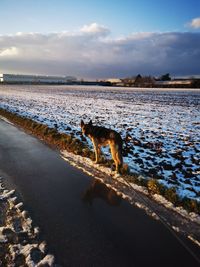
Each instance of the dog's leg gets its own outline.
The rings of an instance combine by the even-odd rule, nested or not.
[[[101,149],[99,145],[98,147],[98,158],[100,162],[101,160]]]
[[[115,144],[111,143],[110,144],[111,154],[113,159],[115,163],[116,168],[116,172],[119,173],[119,165],[117,157],[117,150],[118,148]]]
[[[117,154],[116,152],[116,156],[118,164],[118,166],[117,164],[118,168],[117,172],[120,173],[121,171],[122,166],[123,168],[123,160],[122,153],[118,148]]]
[[[99,150],[97,142],[94,140],[92,140],[94,148],[95,154],[95,159],[96,157],[95,162],[96,163],[100,162],[99,161]]]

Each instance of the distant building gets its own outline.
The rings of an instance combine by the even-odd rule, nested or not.
[[[107,79],[106,81],[111,83],[112,84],[116,84],[121,83],[121,79],[117,78],[109,78],[111,79]]]
[[[192,86],[192,85],[194,81],[195,80],[189,79],[173,79],[175,80],[165,81],[156,81],[155,85],[157,86],[166,87],[188,87]]]
[[[71,76],[57,76],[39,75],[32,75],[14,74],[0,74],[0,82],[5,83],[21,83],[40,84],[67,84],[76,82],[77,80],[75,77]]]

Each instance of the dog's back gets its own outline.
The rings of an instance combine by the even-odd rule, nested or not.
[[[123,142],[121,137],[119,133],[115,131],[114,130],[99,126],[95,126],[91,125],[90,128],[90,136],[93,138],[97,139],[100,144],[106,142],[113,142],[117,145],[118,145],[120,150],[122,150],[122,148]]]

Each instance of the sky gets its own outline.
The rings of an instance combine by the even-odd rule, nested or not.
[[[200,0],[192,0],[188,1],[180,0],[106,0],[0,0],[0,73],[14,73],[60,75],[72,75],[82,79],[120,78],[139,74],[158,76],[168,72],[175,77],[200,75]]]

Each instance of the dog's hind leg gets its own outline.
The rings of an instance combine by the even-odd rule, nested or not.
[[[116,172],[119,173],[119,164],[118,160],[117,155],[118,148],[117,145],[116,145],[112,143],[110,143],[111,154],[115,164],[116,168]]]
[[[116,156],[118,164],[118,166],[117,164],[118,168],[117,172],[120,173],[121,171],[122,166],[123,168],[123,159],[121,151],[120,152],[119,148],[116,154]]]

